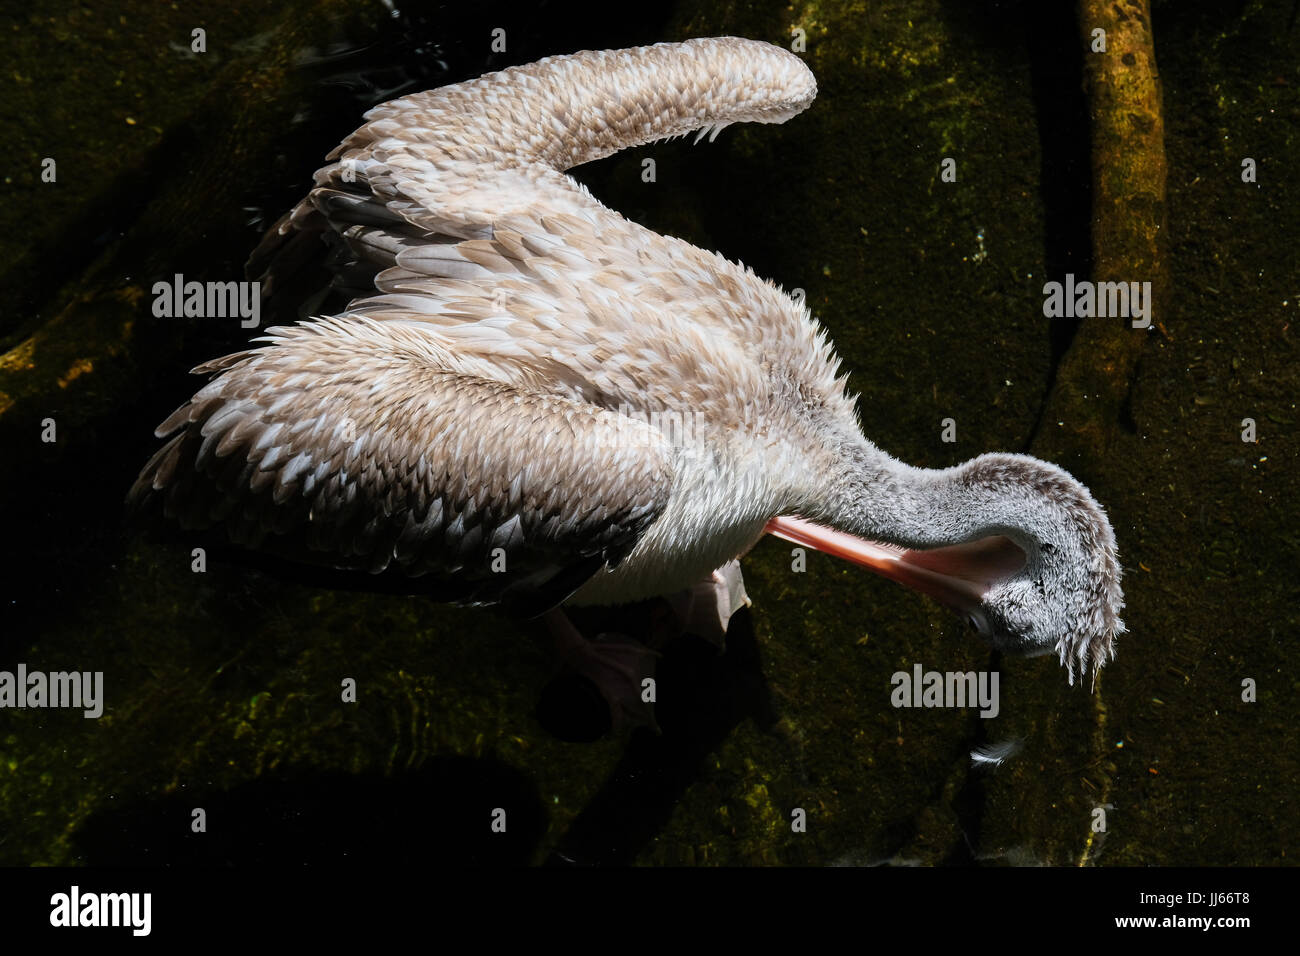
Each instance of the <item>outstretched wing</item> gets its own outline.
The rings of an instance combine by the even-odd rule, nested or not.
[[[620,51],[587,52],[553,58],[380,105],[331,155],[332,163],[316,173],[316,188],[267,238],[249,262],[250,275],[275,277],[291,269],[306,238],[325,237],[332,246],[336,288],[345,293],[348,314],[426,323],[467,350],[530,369],[554,391],[608,408],[630,406],[646,413],[687,409],[721,422],[766,398],[774,381],[820,382],[827,402],[842,399],[829,343],[802,306],[736,263],[629,222],[597,201],[564,170],[635,144],[741,122],[781,122],[805,108],[816,94],[814,78],[797,56],[769,44],[724,36]]]
[[[617,564],[664,509],[672,484],[671,458],[661,435],[643,423],[494,376],[447,351],[427,332],[357,319],[329,319],[270,331],[270,345],[210,362],[194,371],[218,375],[159,427],[157,435],[171,438],[147,464],[129,494],[135,504],[161,497],[165,511],[189,529],[224,525],[233,542],[331,566],[434,576],[430,590],[442,599],[471,603],[502,602],[524,613],[537,613],[560,602],[600,568]]]
[[[303,247],[294,237],[326,232],[335,219],[384,229],[399,238],[488,238],[493,224],[534,213],[536,193],[548,192],[552,213],[578,213],[597,205],[564,171],[629,147],[698,131],[702,136],[738,122],[781,123],[805,109],[816,96],[816,79],[797,56],[771,44],[735,37],[715,37],[622,50],[590,51],[551,57],[456,84],[395,99],[371,109],[365,122],[328,156],[332,163],[316,173],[317,191],[277,224],[248,264],[251,276],[273,278],[288,246]],[[365,207],[339,213],[359,199]]]

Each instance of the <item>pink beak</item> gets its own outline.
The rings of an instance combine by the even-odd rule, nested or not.
[[[1007,537],[999,535],[960,544],[929,549],[910,549],[861,538],[799,518],[779,517],[768,522],[766,532],[796,544],[807,546],[865,567],[884,577],[926,594],[965,615],[978,608],[987,592],[997,583],[1021,568],[1025,564],[1026,554]]]

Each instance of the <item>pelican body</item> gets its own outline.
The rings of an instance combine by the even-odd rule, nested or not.
[[[713,136],[732,122],[783,123],[809,106],[817,93],[813,75],[797,56],[765,43],[726,37],[554,57],[382,104],[330,154],[309,195],[275,226],[249,263],[273,291],[283,268],[308,248],[331,251],[343,312],[267,331],[257,346],[197,367],[210,380],[156,430],[166,443],[145,467],[130,494],[138,503],[156,498],[185,528],[224,526],[233,542],[340,567],[423,575],[438,598],[539,612],[563,603],[622,603],[690,588],[747,551],[767,530],[848,558],[956,606],[997,646],[1029,652],[1056,650],[1072,678],[1111,657],[1123,600],[1114,538],[1105,514],[1082,485],[1054,465],[1019,454],[989,454],[944,471],[912,468],[890,457],[865,438],[828,337],[803,305],[736,262],[635,224],[596,201],[566,170],[625,148],[690,133]]]

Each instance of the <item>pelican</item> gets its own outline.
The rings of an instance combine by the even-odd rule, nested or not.
[[[553,57],[381,104],[330,154],[309,195],[273,228],[249,264],[272,287],[306,248],[331,251],[342,312],[268,330],[255,347],[198,366],[209,380],[156,430],[166,442],[145,466],[129,495],[139,505],[154,499],[185,528],[223,527],[234,543],[338,567],[421,576],[438,599],[503,606],[533,616],[566,605],[615,604],[712,587],[721,623],[745,598],[735,562],[767,532],[856,562],[953,606],[996,648],[1031,654],[1055,651],[1071,682],[1112,658],[1123,603],[1115,539],[1105,513],[1084,486],[1054,464],[1019,454],[989,453],[952,468],[925,470],[894,460],[865,437],[830,341],[806,307],[738,263],[635,224],[595,200],[567,171],[625,148],[691,133],[712,138],[731,123],[783,123],[813,103],[816,80],[797,56],[767,43],[724,37]]]

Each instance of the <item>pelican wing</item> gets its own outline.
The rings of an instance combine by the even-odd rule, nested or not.
[[[737,122],[781,123],[804,110],[816,97],[816,81],[799,57],[771,44],[735,37],[714,37],[621,50],[587,51],[552,57],[383,103],[368,112],[364,123],[329,155],[331,163],[317,172],[315,191],[275,225],[248,262],[249,276],[262,278],[267,293],[311,257],[315,239],[340,221],[380,229],[397,240],[489,239],[494,224],[535,215],[541,198],[550,213],[580,213],[599,205],[563,171],[633,146],[693,133],[712,135]],[[335,283],[343,290],[365,294],[365,275],[339,275]]]
[[[634,224],[602,205],[564,171],[629,146],[739,122],[782,122],[807,107],[817,92],[812,75],[796,56],[770,44],[725,37],[617,51],[586,52],[548,59],[380,105],[331,155],[332,163],[316,173],[316,187],[249,261],[250,274],[263,275],[293,262],[294,236],[321,235],[333,245],[336,284],[351,301],[345,313],[404,323],[418,321],[457,342],[457,349],[512,365],[540,388],[609,408],[632,407],[642,411],[686,410],[724,422],[765,400],[776,382],[819,383],[825,403],[843,400],[830,345],[804,307],[734,262]]]
[[[469,603],[504,603],[529,614],[557,604],[602,567],[616,566],[665,507],[672,481],[671,458],[661,435],[638,421],[487,374],[491,369],[455,355],[425,329],[410,330],[356,318],[328,319],[270,331],[270,345],[216,360],[194,370],[217,375],[156,430],[169,440],[146,466],[129,494],[135,504],[160,496],[166,513],[190,529],[223,525],[235,543],[337,567],[435,576],[437,597]]]

